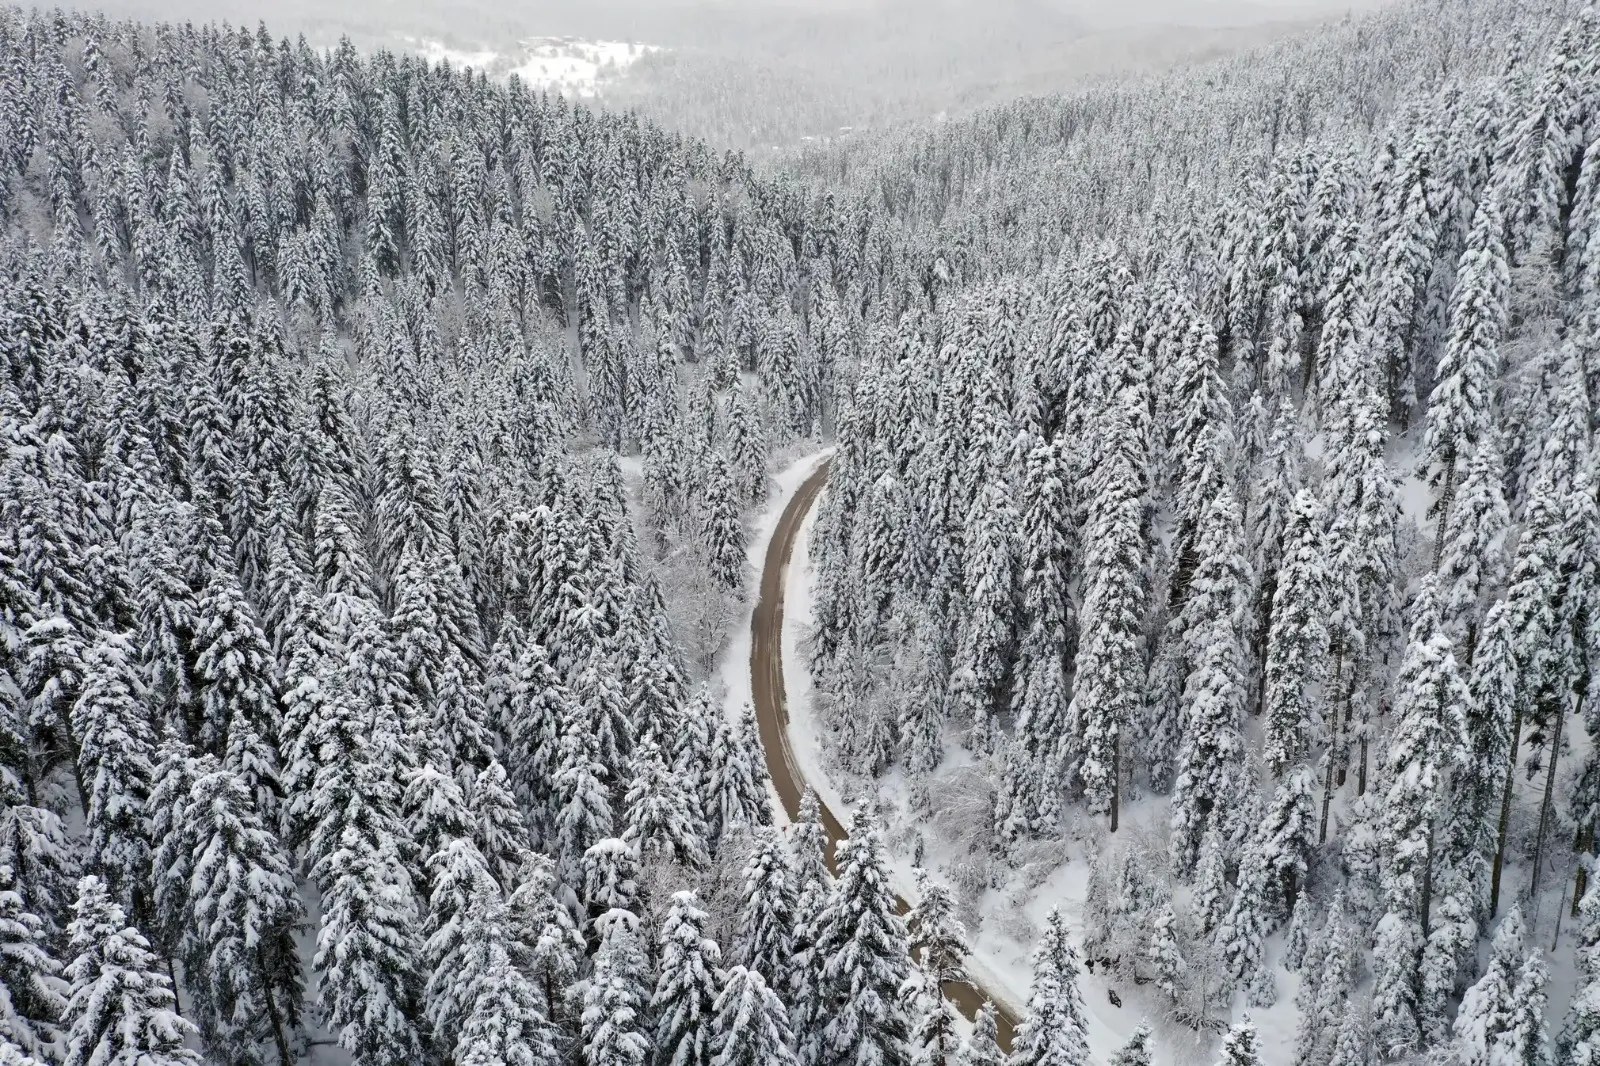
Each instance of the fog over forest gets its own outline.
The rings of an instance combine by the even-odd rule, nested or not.
[[[360,48],[419,49],[432,43],[434,57],[496,54],[502,69],[520,65],[519,42],[531,37],[626,42],[661,49],[624,69],[614,70],[591,95],[607,105],[638,110],[658,121],[728,146],[762,152],[799,141],[948,116],[1024,94],[1055,91],[1114,73],[1164,68],[1249,47],[1320,21],[1375,7],[1385,0],[1023,0],[545,0],[534,3],[470,0],[442,4],[421,0],[366,0],[337,4],[298,0],[109,0],[103,5],[73,0],[67,4],[140,19],[220,19],[251,25],[263,20],[279,33],[304,34],[312,45],[325,48],[346,34]]]

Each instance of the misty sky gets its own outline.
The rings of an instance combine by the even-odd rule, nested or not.
[[[533,0],[343,0],[335,5],[323,0],[66,0],[65,6],[95,8],[139,18],[248,21],[263,20],[281,32],[306,32],[318,36],[339,26],[366,32],[451,32],[480,35],[497,33],[602,35],[641,39],[648,33],[668,44],[691,46],[708,43],[697,39],[713,22],[842,23],[871,19],[876,10],[907,6],[898,0]],[[1387,0],[1012,0],[998,5],[992,0],[926,0],[911,6],[931,19],[963,24],[1007,5],[1048,25],[1067,20],[1088,30],[1160,25],[1226,26],[1308,18],[1373,7]]]
[[[610,73],[598,90],[600,104],[631,109],[716,145],[758,151],[783,148],[844,130],[873,130],[959,114],[1020,96],[1062,91],[1087,80],[1196,61],[1260,44],[1309,23],[1384,4],[1391,0],[336,0],[59,0],[67,6],[98,7],[116,16],[150,20],[224,21],[251,26],[262,20],[276,37],[303,34],[314,47],[329,47],[346,35],[361,49],[422,50],[418,41],[438,42],[433,54],[490,55],[491,73],[518,67],[526,37],[572,37],[660,46],[650,59]]]

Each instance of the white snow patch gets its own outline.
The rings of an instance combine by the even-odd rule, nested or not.
[[[569,95],[589,96],[594,94],[601,83],[614,77],[645,55],[661,49],[657,46],[618,41],[589,40],[571,37],[539,37],[520,41],[524,53],[519,64],[510,69],[531,87],[554,89]]]
[[[505,52],[486,47],[475,49],[456,48],[437,40],[402,37],[402,41],[415,53],[432,65],[446,60],[455,68],[470,68],[503,82],[515,73],[529,88],[550,90],[569,96],[593,96],[605,82],[614,79],[645,55],[662,50],[660,46],[621,41],[597,40],[575,37],[536,37],[519,40],[513,48]]]
[[[475,70],[486,70],[500,57],[498,52],[491,50],[467,51],[452,48],[439,41],[428,39],[419,39],[407,37],[404,41],[412,46],[413,50],[431,65],[444,61],[448,62],[455,68],[469,67]]]

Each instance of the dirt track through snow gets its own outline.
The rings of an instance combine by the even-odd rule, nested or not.
[[[823,461],[791,498],[780,518],[769,543],[761,574],[759,598],[752,617],[751,672],[753,702],[764,752],[771,779],[790,821],[796,820],[806,785],[791,747],[782,650],[785,578],[797,536],[811,507],[826,484],[831,462]],[[946,983],[946,997],[971,1020],[986,1000],[995,999],[998,1019],[998,1035],[1001,1048],[1009,1052],[1017,1019],[999,998],[970,982]],[[821,809],[822,823],[829,840],[828,861],[832,869],[834,846],[847,835],[837,815],[825,805]],[[905,900],[896,896],[896,904],[903,915],[909,908]]]

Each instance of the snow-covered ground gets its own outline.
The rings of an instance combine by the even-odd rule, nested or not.
[[[511,70],[532,87],[553,89],[568,95],[588,96],[594,94],[601,83],[615,77],[645,55],[660,50],[658,46],[616,41],[594,41],[577,38],[545,38],[530,38],[521,42],[524,58]]]
[[[402,38],[407,45],[431,64],[446,61],[456,68],[469,67],[502,81],[515,74],[532,89],[556,91],[568,96],[593,96],[604,82],[616,78],[643,56],[661,50],[659,46],[620,41],[593,40],[574,37],[535,37],[521,40],[504,52],[486,48],[474,50],[455,48],[431,39]]]
[[[475,70],[487,70],[499,57],[499,53],[492,50],[466,51],[451,48],[440,41],[407,37],[403,39],[415,53],[423,58],[431,65],[447,61],[452,67],[459,68],[469,67]]]

